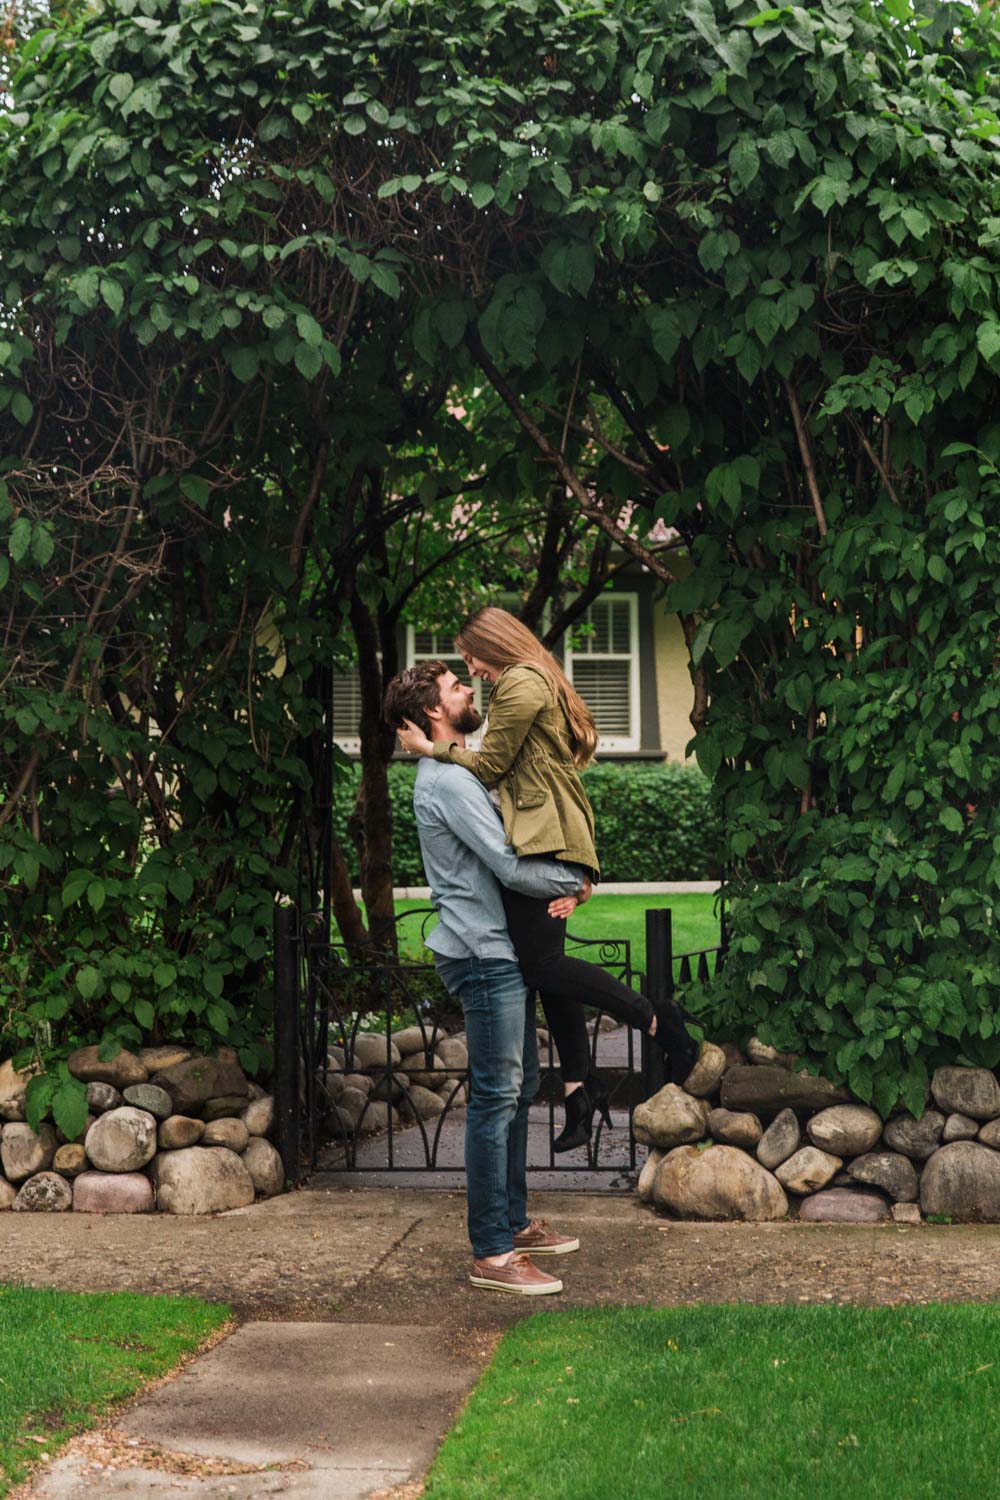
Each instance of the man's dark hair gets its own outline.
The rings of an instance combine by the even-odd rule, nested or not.
[[[384,719],[389,728],[397,730],[403,726],[403,720],[407,719],[414,723],[430,738],[431,724],[427,716],[427,710],[438,706],[440,702],[440,678],[450,670],[442,660],[424,660],[398,674],[390,681],[385,694],[383,707]]]

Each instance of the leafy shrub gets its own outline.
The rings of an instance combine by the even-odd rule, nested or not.
[[[675,764],[600,764],[585,771],[583,780],[594,807],[597,829],[597,844],[604,881],[651,881],[713,878],[720,873],[721,831],[707,779],[696,769]],[[422,885],[426,883],[412,808],[413,785],[416,769],[411,763],[395,762],[389,769],[393,822],[394,879],[398,885]],[[357,878],[357,859],[346,828],[360,774],[355,766],[350,775],[338,780],[334,790],[334,820],[337,836],[347,855],[352,875]]]

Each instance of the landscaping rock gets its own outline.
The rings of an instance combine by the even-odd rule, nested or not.
[[[370,1097],[375,1100],[397,1102],[402,1098],[405,1086],[409,1083],[408,1075],[404,1072],[395,1072],[391,1075],[384,1074],[373,1081],[373,1086],[370,1091]]]
[[[409,1087],[400,1105],[400,1110],[419,1119],[428,1120],[433,1119],[443,1113],[446,1107],[446,1102],[439,1094],[415,1084]]]
[[[331,1046],[328,1051],[327,1058],[327,1064],[328,1068],[336,1070],[343,1071],[345,1067],[345,1054],[344,1049],[338,1046]]]
[[[173,1115],[159,1124],[157,1136],[160,1150],[183,1149],[197,1144],[201,1139],[206,1127],[204,1121],[179,1115]]]
[[[175,1114],[190,1114],[209,1101],[228,1096],[241,1098],[241,1108],[246,1105],[248,1092],[247,1081],[239,1064],[217,1058],[193,1057],[158,1072],[152,1081],[169,1093]]]
[[[14,1211],[39,1212],[65,1212],[71,1210],[73,1189],[63,1176],[51,1171],[43,1171],[25,1180],[12,1204]]]
[[[281,1158],[276,1149],[266,1140],[259,1136],[252,1136],[241,1160],[249,1174],[256,1192],[268,1198],[283,1193],[285,1185],[285,1174]]]
[[[438,1097],[453,1110],[465,1107],[468,1100],[467,1086],[455,1078],[447,1078],[441,1085],[437,1091]]]
[[[890,1119],[884,1127],[883,1140],[887,1147],[917,1160],[926,1160],[938,1149],[945,1122],[944,1116],[936,1111],[928,1109],[919,1121],[911,1114],[903,1114]]]
[[[732,1041],[724,1041],[719,1043],[726,1057],[727,1063],[727,1069],[738,1066],[746,1066],[748,1060],[738,1045]]]
[[[851,1102],[851,1094],[846,1090],[835,1086],[826,1079],[770,1065],[751,1066],[730,1068],[723,1077],[720,1103],[725,1109],[746,1110],[763,1115],[773,1115],[785,1108],[806,1111],[817,1111],[834,1104]]]
[[[14,1068],[12,1059],[0,1063],[0,1121],[8,1121],[18,1123],[24,1120],[25,1095],[28,1082],[37,1070],[33,1067],[19,1071]]]
[[[14,1122],[5,1124],[0,1142],[0,1163],[5,1177],[12,1183],[20,1183],[49,1168],[53,1160],[57,1145],[55,1131],[51,1125],[43,1122],[37,1134],[25,1123]]]
[[[447,1035],[442,1029],[428,1024],[425,1028],[415,1025],[392,1033],[391,1039],[401,1057],[426,1050],[427,1044],[434,1046]],[[384,1060],[384,1049],[381,1058]]]
[[[756,1151],[757,1160],[767,1169],[773,1171],[776,1167],[789,1158],[799,1149],[801,1138],[800,1127],[796,1116],[791,1109],[784,1109],[772,1122],[761,1138]]]
[[[378,1133],[389,1128],[390,1119],[395,1129],[401,1124],[397,1111],[384,1102],[378,1101],[366,1101],[367,1107],[357,1126],[357,1133],[362,1135]]]
[[[252,1101],[242,1112],[240,1116],[248,1131],[250,1136],[266,1136],[273,1130],[275,1109],[274,1098],[268,1094]]]
[[[702,1044],[698,1062],[683,1083],[685,1091],[697,1097],[706,1098],[716,1092],[728,1066],[725,1054],[721,1048],[707,1041]]]
[[[986,1123],[978,1132],[978,1139],[985,1145],[995,1149],[1000,1149],[1000,1120],[994,1120]]]
[[[838,1223],[867,1223],[883,1221],[889,1214],[889,1205],[881,1195],[875,1192],[849,1188],[830,1188],[805,1198],[799,1209],[800,1220],[807,1222]]]
[[[94,1081],[88,1084],[86,1090],[86,1099],[89,1110],[96,1115],[121,1106],[124,1102],[122,1093],[118,1089],[107,1083]]]
[[[719,1143],[727,1144],[753,1151],[761,1140],[762,1134],[761,1122],[755,1115],[743,1112],[735,1112],[720,1108],[711,1110],[707,1120],[707,1129],[710,1136]]]
[[[58,1147],[55,1153],[52,1164],[52,1170],[67,1178],[72,1179],[78,1176],[85,1171],[87,1164],[87,1156],[84,1146],[79,1143],[67,1143]]]
[[[986,1068],[956,1067],[936,1068],[931,1081],[931,1089],[936,1105],[945,1112],[957,1112],[981,1121],[991,1120],[1000,1117],[1000,1084],[994,1074]]]
[[[128,1087],[122,1092],[125,1103],[152,1114],[158,1120],[165,1120],[173,1113],[171,1097],[165,1090],[155,1084],[147,1083]]]
[[[71,1054],[67,1061],[70,1073],[85,1083],[96,1082],[108,1083],[120,1091],[131,1085],[147,1082],[148,1076],[147,1070],[136,1055],[123,1048],[113,1057],[107,1060],[101,1060],[97,1044],[80,1048]]]
[[[247,1104],[247,1095],[231,1094],[212,1098],[205,1102],[201,1108],[201,1114],[206,1121],[210,1121],[225,1118],[239,1118]]]
[[[927,1161],[920,1179],[920,1205],[925,1216],[946,1215],[955,1220],[993,1222],[1000,1221],[1000,1154],[979,1142],[957,1141],[940,1147]]]
[[[842,1159],[812,1146],[804,1146],[776,1168],[775,1175],[784,1188],[800,1196],[816,1192],[826,1186],[843,1165]]]
[[[908,1157],[898,1152],[882,1151],[863,1155],[848,1164],[847,1172],[854,1180],[880,1189],[897,1202],[913,1202],[917,1200],[919,1190],[917,1173]]]
[[[157,1154],[152,1163],[151,1174],[157,1190],[157,1202],[161,1211],[179,1215],[202,1215],[248,1206],[254,1200],[254,1182],[242,1159],[225,1147],[206,1147],[199,1146]]]
[[[874,1110],[860,1104],[835,1105],[818,1113],[807,1122],[806,1129],[810,1139],[819,1148],[844,1157],[860,1155],[873,1149],[882,1135],[882,1120]]]
[[[16,1187],[4,1178],[0,1176],[0,1211],[6,1211],[12,1209],[17,1196],[17,1191]]]
[[[138,1057],[151,1075],[174,1066],[191,1058],[192,1050],[178,1044],[167,1044],[165,1045],[139,1048]]]
[[[750,1064],[758,1066],[776,1066],[788,1069],[793,1069],[799,1060],[798,1054],[780,1052],[771,1045],[763,1043],[758,1037],[751,1037],[747,1045],[747,1054]]]
[[[87,1156],[98,1171],[114,1173],[136,1172],[152,1160],[157,1150],[157,1121],[147,1112],[127,1105],[102,1114],[87,1133],[85,1144]]]
[[[341,1115],[347,1118],[350,1122],[352,1131],[356,1129],[368,1100],[367,1094],[358,1089],[348,1088],[342,1092],[336,1106]]]
[[[785,1194],[775,1177],[742,1151],[722,1144],[701,1150],[687,1144],[671,1150],[659,1164],[654,1177],[652,1190],[654,1202],[683,1218],[728,1219],[759,1221],[781,1219],[789,1208]]]
[[[374,1087],[374,1079],[365,1073],[345,1073],[341,1075],[345,1088],[354,1088],[359,1090],[367,1096],[371,1093]]]
[[[445,1038],[437,1045],[437,1057],[450,1069],[456,1070],[452,1076],[462,1078],[468,1069],[469,1061],[467,1048],[464,1042],[456,1038]]]
[[[386,1039],[384,1035],[370,1034],[359,1034],[348,1049],[348,1066],[355,1068],[359,1071],[366,1071],[372,1068],[386,1067],[387,1063]],[[397,1046],[389,1040],[389,1054],[393,1066],[398,1066],[401,1061],[401,1055]],[[353,1059],[350,1055],[353,1050]]]
[[[405,1072],[411,1083],[430,1089],[438,1087],[444,1078],[458,1075],[448,1070],[444,1058],[438,1053],[428,1055],[424,1052],[412,1054],[407,1057]]]
[[[677,1085],[667,1084],[654,1095],[637,1106],[633,1115],[633,1132],[636,1140],[642,1144],[667,1149],[685,1143],[700,1140],[705,1136],[709,1107],[705,1101],[692,1097]]]
[[[922,1218],[919,1206],[916,1202],[897,1202],[892,1205],[891,1212],[893,1220],[897,1223],[910,1225],[914,1224],[918,1225],[922,1222]]]
[[[647,1202],[652,1201],[653,1185],[656,1173],[660,1163],[664,1158],[665,1153],[657,1148],[652,1148],[640,1172],[637,1184],[637,1193],[640,1201]]]
[[[240,1154],[246,1150],[250,1139],[249,1131],[243,1121],[237,1118],[226,1117],[217,1119],[206,1124],[200,1143],[203,1147],[222,1146]]]
[[[946,1118],[941,1138],[942,1143],[946,1144],[956,1140],[973,1139],[979,1134],[980,1130],[979,1122],[962,1113],[953,1113]]]
[[[98,1214],[123,1214],[152,1212],[155,1206],[153,1188],[149,1178],[143,1173],[136,1172],[111,1174],[98,1171],[88,1171],[77,1177],[73,1187],[73,1209],[78,1212]]]

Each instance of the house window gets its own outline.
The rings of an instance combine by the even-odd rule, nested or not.
[[[569,678],[592,712],[600,737],[599,752],[609,753],[640,750],[638,631],[638,595],[617,593],[599,598],[589,607],[581,623],[569,632],[565,648],[565,669]]]
[[[332,684],[333,738],[340,749],[349,754],[359,754],[361,749],[359,728],[362,710],[359,670],[355,666],[341,670],[334,670]]]

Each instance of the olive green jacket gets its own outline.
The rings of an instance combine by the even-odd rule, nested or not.
[[[544,673],[532,665],[520,664],[505,669],[497,679],[489,698],[488,725],[480,750],[474,751],[441,742],[434,746],[434,758],[469,768],[487,788],[498,787],[506,839],[518,856],[548,854],[586,867],[596,876],[600,873],[595,849],[593,812],[572,755],[570,731],[566,715]]]

